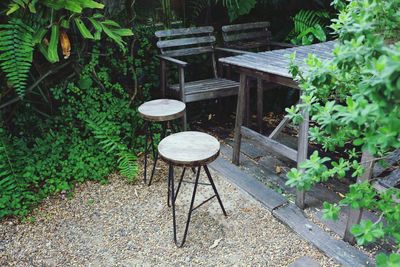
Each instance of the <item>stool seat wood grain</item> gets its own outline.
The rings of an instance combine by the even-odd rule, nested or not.
[[[158,149],[160,157],[166,162],[173,165],[178,166],[193,167],[206,165],[214,160],[218,157],[220,150],[220,142],[214,137],[205,133],[193,131],[187,131],[170,135],[164,139],[159,144]]]
[[[164,121],[168,121],[180,118],[184,116],[186,107],[185,103],[177,100],[169,99],[158,99],[143,103],[138,109],[140,115],[146,120],[161,122]]]

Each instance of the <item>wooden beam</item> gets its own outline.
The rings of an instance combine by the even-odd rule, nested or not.
[[[178,70],[179,74],[179,78],[180,96],[182,102],[186,103],[185,86],[185,72],[183,67],[179,67]],[[182,121],[183,132],[187,130],[187,115],[185,111]]]
[[[250,129],[245,127],[241,127],[241,131],[242,135],[255,140],[257,141],[263,146],[272,152],[277,153],[290,159],[294,161],[296,161],[298,156],[297,155],[297,151],[282,144],[274,140],[260,134]]]
[[[241,133],[241,129],[243,122],[243,118],[245,105],[245,101],[246,79],[246,75],[242,73],[240,75],[240,83],[238,97],[237,103],[236,118],[235,124],[234,141],[234,147],[233,151],[232,162],[237,165],[239,165],[240,159],[240,155]]]
[[[273,131],[269,136],[269,138],[273,139],[277,139],[276,138],[282,131],[287,125],[289,123],[290,119],[286,117],[284,117],[284,118],[279,124]]]
[[[345,233],[344,238],[344,240],[352,244],[356,243],[355,242],[355,238],[351,232],[351,228],[352,228],[354,224],[359,224],[362,216],[362,209],[357,209],[349,208],[348,216]],[[373,173],[373,169],[375,161],[374,157],[367,151],[366,151],[362,154],[361,163],[361,164],[364,168],[364,172],[362,176],[357,178],[357,183],[362,183],[371,179]]]
[[[307,160],[308,148],[308,141],[309,119],[309,114],[308,110],[304,109],[302,110],[303,120],[301,124],[300,123],[299,132],[298,142],[297,161],[297,167],[301,173],[302,172],[305,171],[301,169],[300,166],[303,162]],[[305,207],[305,191],[297,191],[296,196],[296,204],[299,208],[304,209]]]
[[[263,84],[263,80],[259,78],[257,80],[257,121],[258,129],[261,134],[262,130],[262,126],[264,109],[263,104],[264,100],[264,96],[263,91],[264,91]]]

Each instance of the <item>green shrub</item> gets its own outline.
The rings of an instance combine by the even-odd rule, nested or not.
[[[297,79],[303,92],[303,107],[309,110],[315,125],[310,130],[311,139],[322,145],[324,149],[330,151],[345,150],[347,155],[342,156],[337,162],[327,157],[322,158],[316,153],[299,167],[306,169],[303,173],[294,168],[288,175],[288,184],[307,191],[316,183],[325,181],[330,178],[343,178],[347,176],[359,177],[364,171],[359,163],[361,152],[368,152],[378,158],[384,158],[390,151],[400,148],[400,86],[400,45],[398,34],[400,27],[398,12],[400,8],[400,1],[359,0],[349,1],[346,7],[340,0],[333,3],[343,8],[332,27],[339,36],[338,44],[334,50],[334,60],[322,62],[311,55],[307,61],[310,67],[306,73],[301,73],[298,66],[292,66],[292,73]],[[356,183],[351,186],[349,191],[338,205],[324,204],[325,218],[337,218],[341,206],[349,206],[353,208],[366,208],[383,214],[378,222],[364,221],[353,227],[352,232],[361,246],[379,239],[393,238],[400,249],[400,205],[394,199],[400,197],[400,191],[396,187],[379,193],[368,183]],[[398,255],[387,256],[381,255],[377,257],[377,266],[397,266],[399,259]],[[301,106],[288,109],[291,118],[300,119],[299,112]],[[381,219],[385,219],[386,223],[382,224]]]

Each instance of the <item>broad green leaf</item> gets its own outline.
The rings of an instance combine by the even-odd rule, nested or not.
[[[128,36],[132,36],[133,34],[133,32],[129,29],[116,29],[112,31],[115,31],[113,32],[119,35],[124,37]]]
[[[7,17],[8,16],[20,9],[20,6],[19,5],[14,3],[15,4],[10,4],[9,7],[8,11],[6,13]]]
[[[33,42],[36,44],[37,44],[41,43],[48,30],[46,28],[42,28],[40,29],[34,34],[33,38]]]
[[[94,39],[93,35],[91,33],[87,27],[85,25],[83,21],[79,18],[75,18],[75,23],[81,34],[85,39]]]
[[[59,61],[58,52],[59,34],[59,25],[56,24],[51,27],[51,35],[49,44],[48,49],[48,58],[51,63],[54,63]]]
[[[101,38],[101,34],[103,30],[102,27],[102,25],[97,21],[93,18],[89,18],[89,20],[92,24],[95,30],[94,39],[96,40],[100,40]]]

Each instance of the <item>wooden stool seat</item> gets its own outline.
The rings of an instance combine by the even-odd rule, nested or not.
[[[175,120],[184,116],[186,107],[185,103],[176,100],[170,99],[158,99],[147,102],[143,103],[138,109],[140,116],[146,120],[159,122]]]
[[[177,166],[193,167],[206,165],[214,160],[218,157],[220,149],[220,142],[214,137],[205,133],[193,131],[187,131],[170,135],[164,139],[159,144],[158,149],[160,157],[166,162],[172,165]]]

